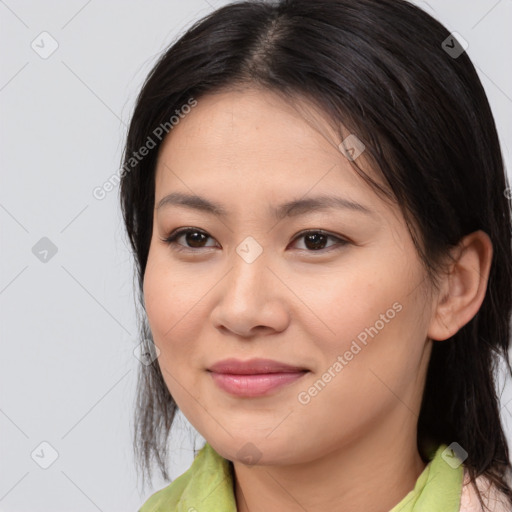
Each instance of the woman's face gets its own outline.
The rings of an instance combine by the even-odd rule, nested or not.
[[[432,344],[426,342],[433,309],[427,294],[425,274],[398,206],[383,202],[355,172],[326,122],[314,114],[308,122],[298,111],[271,92],[253,89],[204,97],[173,129],[160,149],[156,175],[154,226],[144,282],[145,305],[151,330],[160,353],[158,361],[168,389],[188,420],[219,453],[230,460],[264,464],[301,463],[360,442],[374,447],[404,442],[404,435],[414,439],[425,371]],[[353,136],[346,141],[356,147],[352,157],[371,174]],[[173,245],[163,241],[178,228],[191,228],[191,232],[177,236]],[[177,194],[201,197],[179,203],[166,196]],[[213,211],[205,206],[209,202],[219,206]],[[283,205],[300,201],[288,209]]]

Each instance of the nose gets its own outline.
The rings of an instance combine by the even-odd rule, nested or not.
[[[232,256],[232,264],[231,268],[215,289],[217,293],[214,307],[211,314],[211,320],[217,329],[245,338],[271,334],[285,330],[289,322],[289,311],[287,307],[286,288],[278,276],[278,270],[274,268],[265,250],[255,260],[245,259],[235,251]]]

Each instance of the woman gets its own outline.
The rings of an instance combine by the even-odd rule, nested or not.
[[[141,332],[150,358],[140,371],[135,448],[147,472],[154,457],[166,478],[166,440],[178,407],[207,442],[186,473],[148,499],[140,511],[356,510],[406,512],[430,511],[511,510],[511,467],[493,377],[500,356],[512,373],[507,353],[512,302],[511,207],[495,124],[483,88],[461,43],[433,18],[402,0],[286,0],[241,2],[221,8],[199,22],[165,52],[148,77],[137,100],[126,143],[120,201],[136,262],[142,311]]]

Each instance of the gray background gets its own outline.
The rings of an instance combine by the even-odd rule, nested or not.
[[[0,1],[0,115],[1,137],[0,242],[1,246],[0,293],[2,355],[0,362],[0,511],[135,511],[150,494],[168,483],[156,478],[153,488],[140,495],[131,450],[132,411],[137,364],[133,351],[137,344],[132,281],[132,264],[120,216],[117,187],[102,200],[95,199],[91,190],[101,185],[119,169],[123,139],[137,92],[160,53],[191,23],[227,1],[197,0],[136,1]],[[467,51],[477,68],[491,102],[508,166],[511,159],[512,97],[512,74],[510,64],[512,1],[432,0],[417,3],[470,43]],[[176,455],[170,466],[173,479],[187,469],[193,459],[194,432],[183,418],[171,445]],[[508,437],[512,442],[512,393],[509,381],[501,401]],[[46,470],[39,466],[52,462],[52,449],[59,455]],[[58,48],[50,56],[45,55],[57,42]]]

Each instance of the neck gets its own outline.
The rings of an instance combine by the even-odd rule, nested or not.
[[[407,424],[407,431],[415,433],[409,437],[402,435],[405,428],[403,410],[383,428],[383,424],[376,425],[372,432],[366,432],[364,438],[333,451],[323,457],[291,466],[256,466],[248,467],[234,461],[234,488],[238,512],[266,512],[270,510],[281,510],[285,512],[318,512],[328,510],[339,510],[342,503],[344,512],[387,512],[403,499],[414,487],[417,479],[426,466],[417,450],[415,428],[415,424]]]

